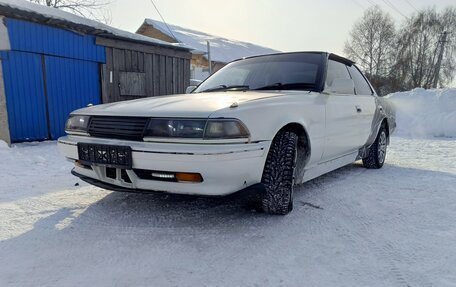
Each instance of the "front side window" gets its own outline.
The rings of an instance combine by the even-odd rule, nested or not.
[[[369,85],[361,73],[355,65],[353,65],[348,68],[353,80],[354,81],[356,94],[361,95],[371,95],[374,93],[373,92]]]
[[[323,59],[321,54],[307,53],[289,54],[273,55],[250,58],[234,62],[229,64],[204,81],[194,92],[197,93],[219,90],[226,90],[239,88],[251,90],[305,90],[318,91],[320,87]]]

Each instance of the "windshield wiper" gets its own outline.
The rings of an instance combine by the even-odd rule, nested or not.
[[[311,83],[290,83],[284,84],[280,83],[277,83],[273,84],[258,88],[254,89],[255,90],[312,90],[315,88],[315,84]]]
[[[224,91],[233,90],[237,91],[238,90],[249,90],[249,86],[245,85],[233,85],[229,86],[225,85],[219,85],[219,86],[201,91],[200,93],[207,92]]]

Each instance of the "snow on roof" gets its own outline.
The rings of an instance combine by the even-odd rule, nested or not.
[[[158,45],[179,48],[189,48],[181,44],[174,44],[145,36],[118,29],[93,20],[88,19],[62,10],[41,5],[22,0],[0,0],[0,15],[9,16],[15,18],[27,18],[29,17],[39,21],[43,21],[46,20],[46,23],[53,24],[63,24],[66,26],[70,26],[76,30],[80,29],[87,33],[96,35],[120,38],[147,43],[152,43]]]
[[[207,51],[207,41],[210,41],[211,45],[211,59],[214,61],[227,63],[240,58],[251,56],[275,53],[279,52],[279,51],[253,44],[229,39],[212,35],[206,33],[185,28],[174,25],[168,25],[172,31],[172,33],[170,32],[165,23],[151,19],[146,19],[144,24],[152,26],[161,32],[181,43],[194,49],[193,53],[198,53],[205,54]]]

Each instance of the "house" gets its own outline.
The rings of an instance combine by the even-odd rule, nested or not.
[[[210,42],[211,59],[213,71],[216,71],[228,63],[234,60],[249,56],[277,53],[279,51],[253,44],[224,38],[212,35],[206,33],[168,24],[158,21],[150,19],[146,19],[136,32],[139,34],[170,43],[180,43],[192,48],[191,71],[191,75],[192,79],[204,80],[209,74],[209,67],[207,49],[207,41]]]
[[[9,143],[14,142],[44,140],[54,140],[63,135],[65,122],[71,111],[92,104],[108,103],[117,101],[185,92],[186,87],[190,84],[190,49],[181,44],[175,44],[124,31],[53,8],[46,7],[22,0],[0,0],[0,139]]]

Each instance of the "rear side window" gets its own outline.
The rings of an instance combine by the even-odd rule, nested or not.
[[[335,79],[342,78],[347,79],[351,79],[350,75],[345,64],[336,61],[330,60],[329,59],[328,64],[327,75],[325,85],[327,87],[331,87],[334,80]]]
[[[356,94],[361,95],[371,95],[374,93],[373,92],[369,85],[361,73],[354,64],[353,66],[348,67],[350,73],[354,82]]]

